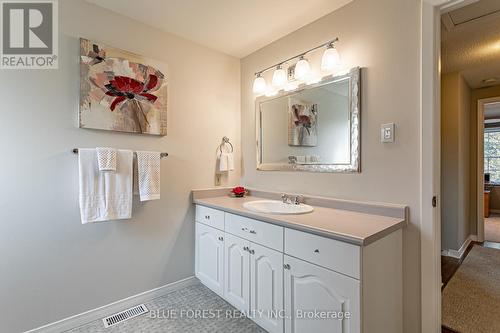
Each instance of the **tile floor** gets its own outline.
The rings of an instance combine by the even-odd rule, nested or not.
[[[177,291],[175,291],[145,304],[150,312],[138,317],[133,318],[109,328],[105,328],[101,319],[67,331],[71,333],[157,333],[161,332],[176,333],[195,333],[199,332],[214,333],[265,333],[265,331],[249,319],[242,317],[240,313],[220,297],[201,284],[197,284]],[[221,314],[219,318],[193,318],[195,310],[212,310],[211,314],[205,312],[205,317]],[[177,315],[178,319],[167,318],[170,314]],[[151,318],[159,315],[164,318]],[[231,316],[225,316],[228,312]],[[199,312],[200,317],[204,315]]]

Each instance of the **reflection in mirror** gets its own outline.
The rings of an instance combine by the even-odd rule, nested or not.
[[[262,98],[257,101],[257,114],[258,170],[296,170],[326,172],[359,172],[359,68],[355,68],[347,75],[330,78],[311,86],[307,86],[302,89],[272,97]]]

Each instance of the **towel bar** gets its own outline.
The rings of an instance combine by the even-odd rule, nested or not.
[[[163,158],[167,157],[169,154],[165,152],[161,152],[163,153],[160,153],[160,157]],[[75,154],[78,154],[79,151],[78,148],[75,148],[71,151]]]

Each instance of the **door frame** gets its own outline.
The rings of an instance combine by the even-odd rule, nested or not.
[[[441,89],[440,84],[441,14],[469,4],[476,0],[422,0],[421,5],[421,95],[420,108],[421,136],[420,155],[421,159],[420,172],[420,215],[421,221],[420,230],[421,274],[421,332],[437,333],[441,332],[441,214],[440,210],[441,164]],[[437,203],[433,207],[433,197],[437,197]]]
[[[484,105],[491,103],[500,102],[500,96],[496,97],[479,99],[477,103],[477,176],[477,226],[477,241],[481,242],[485,241],[485,236],[484,229],[485,225],[484,216]]]

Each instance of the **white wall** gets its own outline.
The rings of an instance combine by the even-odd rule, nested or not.
[[[0,332],[17,332],[33,328],[193,275],[194,269],[194,228],[190,189],[213,186],[217,146],[224,135],[229,136],[235,148],[237,167],[239,171],[240,133],[240,67],[239,60],[211,50],[78,0],[60,0],[60,70],[43,70],[33,71],[5,70],[0,73],[0,233]],[[169,91],[168,134],[165,138],[78,129],[77,122],[79,88],[78,37],[91,39],[166,62],[169,66]],[[90,147],[111,146],[124,148],[166,151],[171,155],[162,162],[162,200],[134,205],[133,220],[83,225],[79,221],[77,156],[71,153],[72,147]],[[241,177],[236,170],[225,182],[236,183]]]
[[[441,212],[442,218],[441,228],[442,232],[442,249],[447,250],[451,249],[458,250],[466,240],[472,232],[471,206],[475,205],[475,201],[471,201],[470,162],[470,119],[471,91],[465,80],[459,72],[442,74],[441,87],[441,175],[442,182],[441,186],[442,200]]]
[[[420,218],[419,214],[420,204],[420,139],[419,96],[420,12],[420,0],[357,0],[336,11],[261,49],[242,60],[242,142],[244,169],[243,178],[247,186],[278,191],[303,193],[350,199],[380,201],[407,204],[410,208],[410,221],[404,232],[404,333],[420,332],[420,245],[419,232]],[[347,67],[362,66],[361,161],[362,172],[358,174],[330,174],[256,171],[254,99],[252,92],[253,73],[261,69],[315,46],[336,36],[340,37],[339,50]],[[392,144],[380,144],[380,124],[388,122],[396,122],[396,142]],[[315,62],[311,65],[318,68],[319,64]]]

